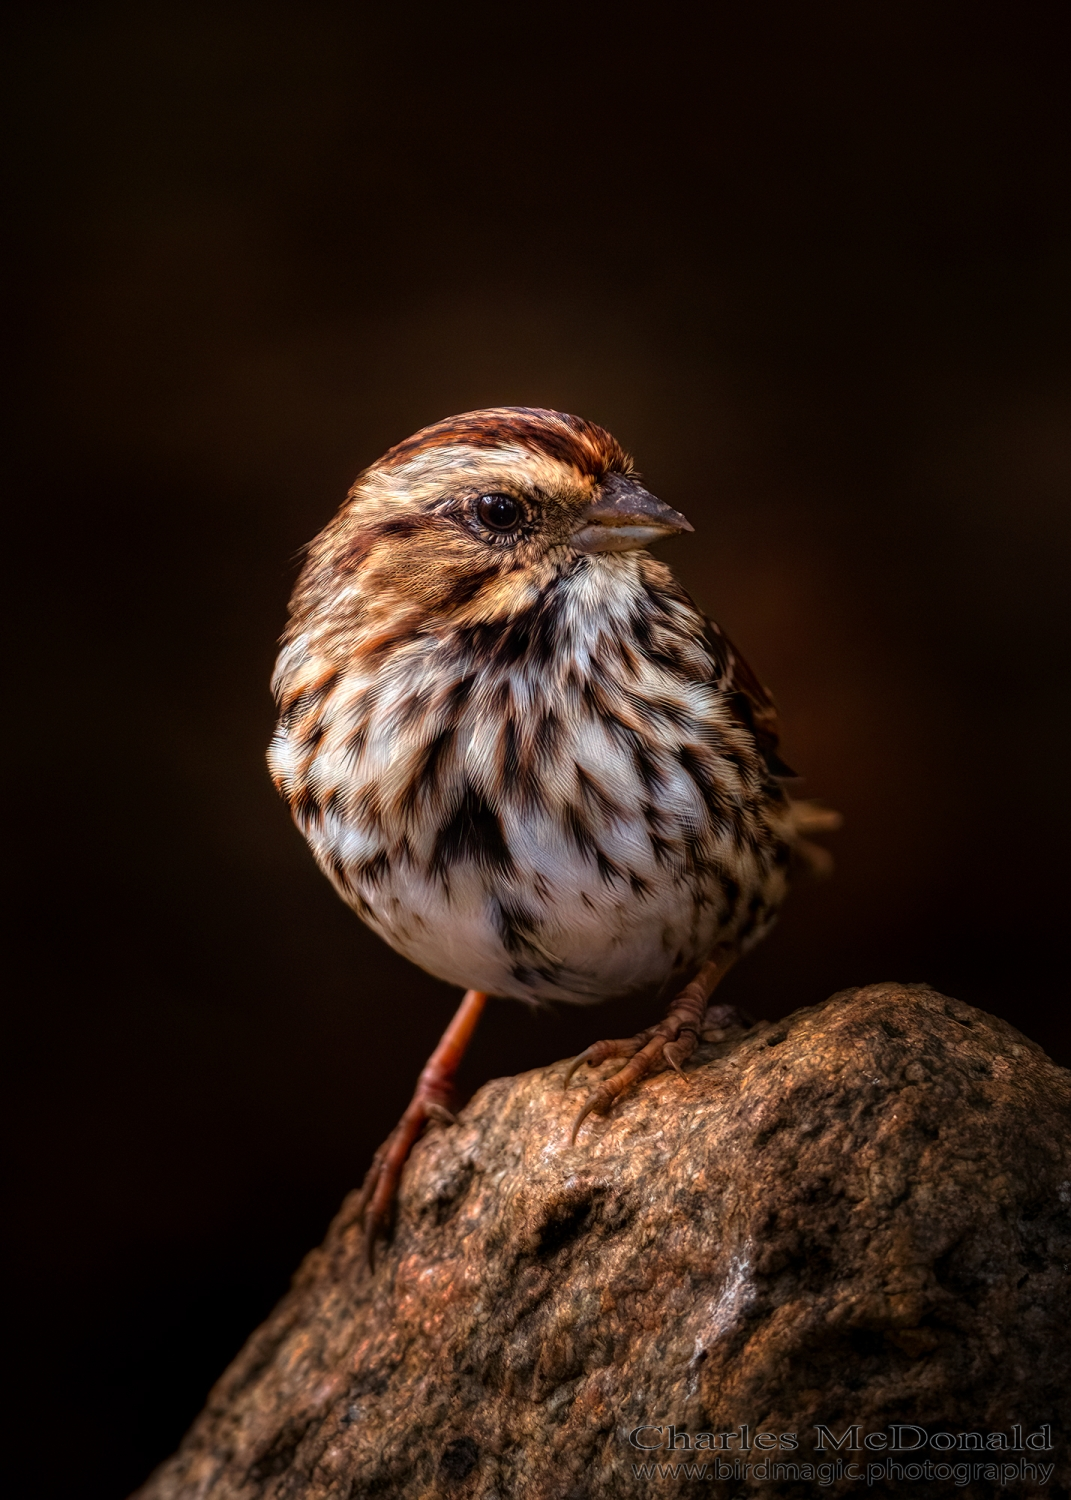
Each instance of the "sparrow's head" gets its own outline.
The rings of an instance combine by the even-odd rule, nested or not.
[[[646,492],[624,450],[606,430],[572,415],[540,409],[504,407],[480,410],[440,421],[391,449],[359,477],[337,517],[314,542],[293,602],[296,616],[328,607],[345,611],[347,597],[362,611],[430,620],[445,617],[489,622],[525,605],[556,576],[588,556],[638,550],[667,535],[693,530],[684,516]]]

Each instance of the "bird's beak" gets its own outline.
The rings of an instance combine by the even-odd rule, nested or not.
[[[636,481],[612,474],[603,482],[595,498],[583,512],[580,525],[571,538],[571,545],[580,552],[617,552],[645,547],[661,537],[694,529],[684,516],[650,494]]]

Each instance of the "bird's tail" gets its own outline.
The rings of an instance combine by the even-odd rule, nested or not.
[[[842,815],[837,811],[824,807],[817,801],[806,799],[797,800],[789,799],[790,822],[793,834],[793,852],[811,874],[820,877],[825,877],[831,874],[834,868],[834,858],[826,848],[812,840],[811,835],[833,833],[843,825]]]

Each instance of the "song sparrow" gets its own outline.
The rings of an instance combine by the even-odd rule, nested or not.
[[[835,815],[785,796],[774,704],[739,654],[646,547],[663,536],[693,530],[686,518],[645,491],[628,456],[608,432],[575,416],[539,409],[493,408],[441,421],[399,444],[360,476],[336,517],[310,545],[272,682],[281,715],[269,752],[271,773],[320,865],[345,901],[396,950],[468,994],[423,1074],[409,1109],[372,1164],[361,1201],[370,1260],[408,1151],[428,1118],[447,1118],[451,1080],[487,995],[586,1003],[637,992],[674,997],[662,1022],[628,1041],[598,1042],[573,1064],[622,1058],[623,1067],[588,1096],[573,1129],[653,1068],[680,1066],[697,1045],[712,989],[733,960],[766,933],[784,896],[790,855],[810,830],[835,825]]]

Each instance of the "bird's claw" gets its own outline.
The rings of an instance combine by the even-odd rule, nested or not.
[[[570,1083],[577,1070],[585,1063],[591,1063],[598,1044],[589,1047],[572,1059],[563,1075],[563,1092],[567,1091]]]
[[[593,1069],[611,1057],[622,1057],[627,1061],[650,1038],[651,1030],[630,1038],[618,1040],[604,1040],[592,1044],[571,1061],[565,1073],[563,1081],[563,1089],[567,1090],[570,1082],[579,1068],[586,1063]]]
[[[695,1049],[698,1039],[696,1031],[690,1027],[676,1025],[669,1019],[632,1038],[595,1043],[573,1061],[566,1076],[566,1084],[579,1066],[586,1061],[593,1067],[612,1056],[625,1057],[622,1066],[588,1095],[571,1128],[569,1144],[574,1145],[582,1123],[591,1112],[605,1114],[621,1094],[648,1074],[668,1064],[684,1079],[683,1064]]]
[[[606,1091],[604,1086],[600,1086],[588,1096],[573,1122],[570,1133],[570,1147],[575,1146],[578,1133],[583,1122],[588,1115],[593,1112],[605,1113],[613,1103],[614,1096]]]
[[[670,1042],[663,1049],[663,1057],[683,1080],[687,1081],[687,1077],[684,1073],[681,1065],[686,1059],[692,1048],[680,1049],[676,1043]]]

